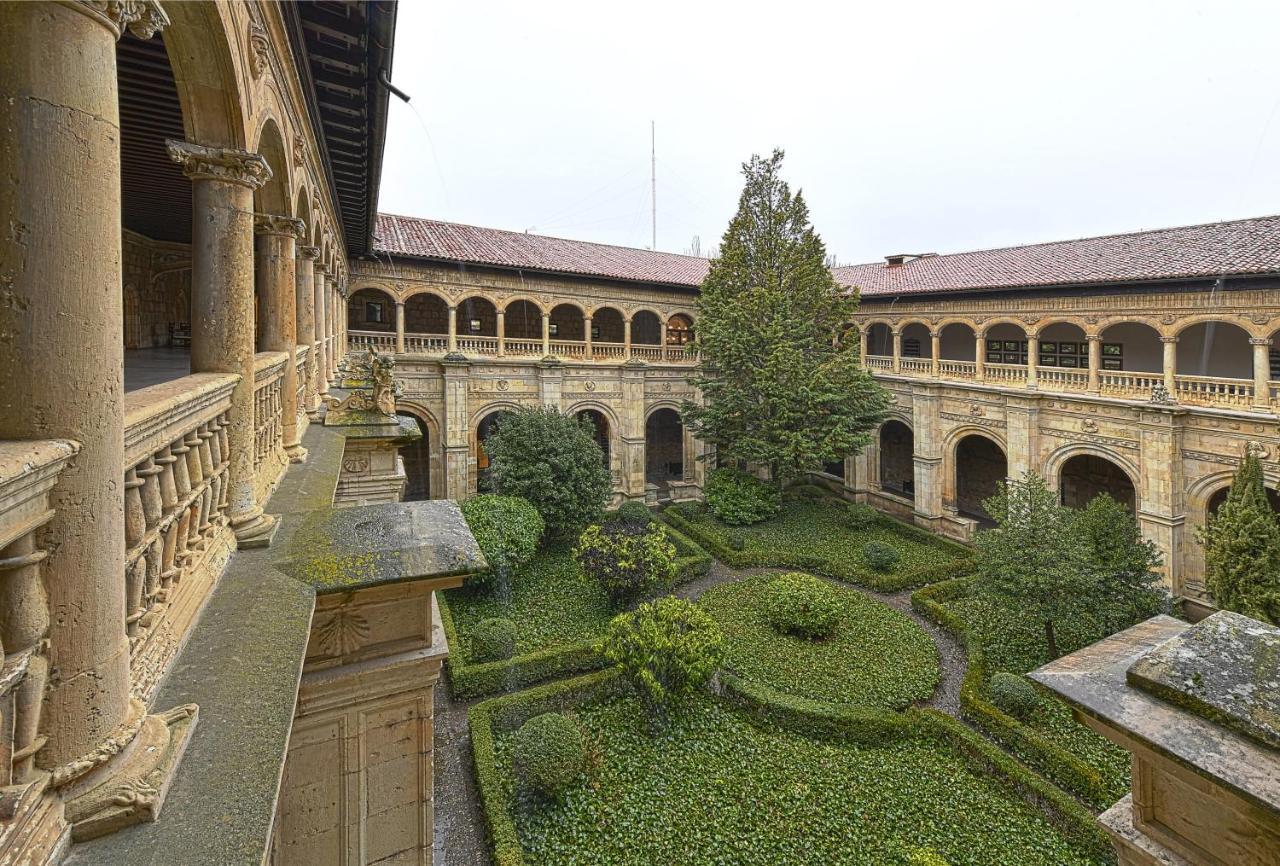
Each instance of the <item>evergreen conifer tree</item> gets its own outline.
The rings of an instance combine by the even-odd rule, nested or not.
[[[1273,623],[1280,621],[1280,523],[1268,500],[1260,460],[1251,453],[1246,455],[1234,478],[1226,500],[1201,531],[1200,539],[1205,549],[1205,582],[1218,606]]]
[[[776,149],[768,159],[756,155],[742,167],[746,180],[739,204],[701,288],[697,339],[702,361],[695,378],[704,398],[702,404],[685,404],[683,416],[695,434],[726,457],[769,465],[778,483],[859,452],[887,412],[888,396],[861,366],[856,340],[841,339],[857,305],[857,296],[838,285],[825,263],[826,249],[811,225],[803,195],[792,192],[780,175],[783,152]]]

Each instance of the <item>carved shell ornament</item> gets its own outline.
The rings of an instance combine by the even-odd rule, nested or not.
[[[341,655],[353,652],[367,641],[369,634],[368,620],[359,612],[343,606],[329,614],[316,628],[316,638],[321,647],[330,655]]]

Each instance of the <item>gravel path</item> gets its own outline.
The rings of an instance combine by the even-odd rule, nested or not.
[[[475,702],[455,702],[450,695],[446,681],[443,677],[435,691],[434,723],[435,783],[434,866],[490,866],[491,860],[474,780],[466,710]],[[881,593],[842,583],[905,613],[932,638],[939,653],[941,679],[933,696],[920,704],[957,716],[960,708],[959,695],[967,664],[964,648],[946,631],[918,614],[910,605],[911,589],[892,593]],[[733,569],[716,560],[707,574],[676,589],[677,597],[695,600],[710,588],[754,575],[792,571],[784,568],[755,568]]]

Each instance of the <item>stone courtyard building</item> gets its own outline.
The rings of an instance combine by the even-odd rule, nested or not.
[[[707,260],[377,213],[397,8],[390,2],[257,3],[72,0],[0,4],[0,370],[0,863],[423,864],[432,858],[433,689],[447,651],[433,595],[485,566],[455,504],[488,485],[484,440],[505,411],[548,404],[591,422],[613,479],[613,502],[697,499],[714,458],[681,423],[697,353],[697,292]],[[1242,454],[1261,454],[1270,484],[1280,481],[1277,381],[1280,377],[1280,217],[947,256],[900,256],[835,272],[863,301],[849,334],[896,402],[871,449],[821,472],[823,484],[962,540],[986,519],[980,504],[1001,478],[1031,469],[1045,474],[1071,505],[1105,490],[1128,504],[1164,554],[1170,588],[1194,606],[1209,607],[1194,530],[1219,503]],[[379,385],[386,368],[359,370],[367,348],[393,356],[398,395]]]

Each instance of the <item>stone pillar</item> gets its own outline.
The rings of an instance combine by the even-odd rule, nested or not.
[[[1184,496],[1185,484],[1182,454],[1185,410],[1172,406],[1143,408],[1138,427],[1140,443],[1139,462],[1144,469],[1135,480],[1136,517],[1144,537],[1154,543],[1161,552],[1166,583],[1172,593],[1181,595],[1183,576],[1180,572],[1180,553],[1186,521]]]
[[[505,356],[505,309],[497,309],[496,316],[497,355],[501,357]]]
[[[982,333],[977,333],[975,337],[975,381],[980,382],[985,381],[985,362],[986,356],[985,335]]]
[[[592,317],[588,316],[584,318],[584,358],[587,360],[593,360],[592,337]]]
[[[894,328],[892,331],[892,371],[896,373],[900,372],[901,364],[901,333],[900,329]]]
[[[940,376],[940,331],[930,331],[931,343],[931,376],[936,379]]]
[[[1038,386],[1037,378],[1038,360],[1038,333],[1028,333],[1027,338],[1028,353],[1026,373],[1026,387],[1030,390],[1035,390]]]
[[[865,326],[859,330],[859,357],[862,363],[865,367],[865,359],[867,355],[868,341],[868,332],[869,328]]]
[[[253,192],[270,178],[270,169],[260,155],[235,150],[169,141],[169,152],[193,182],[192,211],[192,372],[234,373],[242,377],[234,390],[227,432],[229,456],[228,515],[239,543],[244,546],[268,545],[277,527],[275,518],[264,514],[255,497],[254,356]]]
[[[632,335],[631,328],[632,322],[630,317],[624,318],[624,354],[627,361],[631,360],[632,354]]]
[[[329,296],[327,275],[322,267],[314,267],[313,272],[315,303],[315,342],[313,348],[316,360],[315,374],[316,372],[318,402],[323,402],[321,398],[328,395],[329,388],[328,357],[329,344],[327,339],[329,324],[328,300]]]
[[[314,265],[319,253],[318,247],[302,245],[298,247],[296,267],[297,344],[308,347],[307,381],[305,395],[305,409],[314,421],[318,416],[319,398],[318,382],[320,369],[316,345],[317,317]]]
[[[448,331],[447,352],[452,353],[457,351],[457,309],[455,305],[448,305]]]
[[[1254,408],[1266,411],[1270,409],[1271,404],[1270,385],[1270,360],[1269,356],[1270,340],[1264,337],[1253,337],[1249,341],[1253,349]]]
[[[640,364],[629,364],[621,367],[621,402],[619,411],[621,455],[620,468],[622,475],[622,487],[628,498],[642,500],[645,495],[645,416],[644,393],[645,368]]]
[[[660,322],[660,333],[661,359],[666,360],[668,356],[667,342],[668,326],[666,322]]]
[[[932,529],[943,514],[943,500],[941,436],[939,429],[939,406],[942,399],[937,385],[912,385],[912,425],[914,444],[913,464],[914,496],[914,520],[918,525]]]
[[[1170,397],[1176,399],[1176,376],[1177,348],[1178,336],[1162,336],[1161,340],[1163,344],[1163,370],[1164,386]]]
[[[92,753],[130,716],[129,648],[125,630],[125,574],[123,338],[120,166],[116,42],[126,24],[149,38],[166,20],[151,3],[96,9],[89,3],[47,4],[4,4],[0,28],[0,163],[7,167],[0,189],[0,283],[3,300],[0,355],[0,438],[18,440],[71,439],[81,446],[51,494],[48,555],[43,567],[52,622],[48,632],[51,677],[45,695],[41,734],[50,738],[36,756],[39,766],[52,769]]]
[[[1042,468],[1039,464],[1039,398],[1034,396],[1008,396],[1006,400],[1006,430],[1008,450],[1007,459],[1009,478],[1019,479],[1029,471],[1040,472]],[[1050,484],[1056,488],[1056,482],[1050,478]]]
[[[405,351],[405,313],[406,305],[404,301],[396,300],[396,339],[395,350],[397,354],[403,354]]]
[[[542,353],[544,357],[550,355],[550,317],[548,313],[544,312],[541,317],[542,327]]]
[[[467,398],[467,386],[470,364],[464,360],[454,360],[447,357],[442,362],[444,381],[443,395],[444,403],[444,416],[443,445],[445,461],[445,498],[463,501],[471,495],[470,482],[471,436]]]
[[[258,250],[255,259],[257,283],[260,288],[263,322],[263,347],[265,351],[285,352],[289,355],[283,373],[281,399],[282,439],[286,455],[292,463],[304,462],[307,453],[300,443],[300,431],[297,424],[297,397],[296,355],[297,333],[295,247],[305,228],[300,220],[278,215],[260,214],[255,217]]]
[[[1098,334],[1085,335],[1088,343],[1088,381],[1087,388],[1090,393],[1099,393],[1100,387],[1101,351],[1102,336]]]

